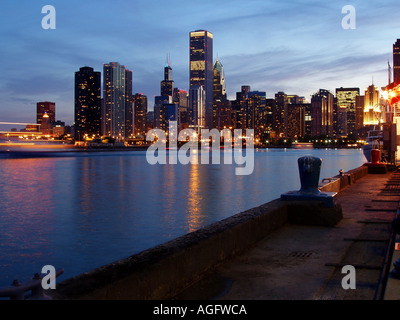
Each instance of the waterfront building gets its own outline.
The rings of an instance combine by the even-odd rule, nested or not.
[[[247,85],[243,85],[240,92],[236,92],[236,99],[231,102],[232,116],[232,124],[233,128],[238,129],[244,130],[249,127],[249,119],[251,115],[248,112],[248,103],[250,88],[251,87]]]
[[[154,123],[155,125],[154,116],[154,109],[153,111],[149,111],[148,109],[147,116],[147,131],[151,130],[151,129],[155,128]]]
[[[202,96],[196,94],[199,87],[203,87],[205,97],[204,99],[204,118],[205,120],[204,127],[212,130],[213,122],[213,35],[211,32],[204,30],[198,30],[196,31],[190,32],[190,67],[189,65],[190,73],[189,78],[190,82],[189,93],[189,97],[191,92],[195,93],[197,98]],[[200,106],[203,102],[195,102],[193,97],[189,99],[197,106]],[[195,90],[191,91],[192,87]]]
[[[273,110],[275,110],[276,102],[274,98],[268,98],[270,99],[266,99],[265,121],[265,130],[267,137],[264,139],[269,140],[271,137],[271,132],[273,136],[275,133],[273,130]]]
[[[120,141],[125,138],[126,105],[125,107],[126,99],[125,100],[126,89],[126,71],[125,66],[121,65],[117,62],[111,62],[108,64],[103,64],[103,100],[104,98],[102,114],[102,135],[112,137]]]
[[[215,106],[215,126],[218,130],[229,129],[233,129],[232,112],[232,106],[231,101],[227,100],[223,100],[225,101],[219,101]]]
[[[348,135],[355,134],[357,129],[356,122],[356,97],[360,95],[360,88],[345,88],[341,87],[336,89],[337,106],[339,110],[342,108],[346,108],[346,119],[347,117],[346,124],[347,124],[346,131]]]
[[[231,104],[226,103],[227,99],[225,79],[224,69],[221,63],[218,59],[214,62],[213,71],[213,127],[218,129],[221,125],[221,120],[219,117],[223,115],[224,119],[222,122],[226,122],[226,107]]]
[[[303,99],[300,96],[296,95],[287,95],[288,103],[290,104],[294,104],[294,105],[302,103]]]
[[[364,99],[364,126],[371,126],[376,125],[381,121],[383,114],[383,110],[380,101],[380,94],[379,90],[376,86],[372,84],[365,90]]]
[[[393,45],[393,79],[395,83],[400,84],[400,39],[396,39],[398,40]]]
[[[324,121],[326,124],[326,135],[332,137],[333,137],[333,112],[334,98],[334,94],[332,93],[328,90],[324,89],[320,89],[318,93],[326,97],[326,101],[327,101],[325,117]]]
[[[166,65],[164,69],[164,80],[161,81],[161,96],[173,96],[174,88],[174,82],[172,79],[172,69],[169,57]]]
[[[176,121],[179,127],[179,105],[175,103],[165,103],[161,105],[160,112],[160,119],[162,119],[160,122],[160,129],[161,129],[165,132],[169,132],[169,122],[172,121]]]
[[[164,117],[164,113],[162,111],[162,106],[165,104],[169,104],[173,103],[173,97],[171,96],[155,96],[154,101],[154,128],[165,130],[168,126]]]
[[[311,114],[311,103],[306,102],[306,101],[304,98],[302,105],[304,108],[304,135],[307,136],[311,136],[312,117]]]
[[[178,104],[178,116],[179,130],[183,129],[188,128],[189,124],[188,107],[189,102],[188,97],[188,91],[177,88],[174,88],[173,102],[177,104]]]
[[[126,85],[125,86],[125,138],[129,138],[134,135],[133,126],[133,120],[134,122],[133,115],[133,107],[134,109],[133,102],[133,74],[131,70],[126,69],[125,72]]]
[[[194,128],[199,132],[202,128],[206,128],[206,93],[204,87],[200,85],[195,85],[190,88],[189,93],[189,110],[190,126]]]
[[[52,102],[45,101],[41,102],[37,102],[36,118],[37,124],[42,124],[42,122],[44,114],[47,114],[49,122],[51,123],[56,121],[55,112],[56,105],[55,102]]]
[[[75,72],[75,80],[74,117],[75,139],[79,140],[83,140],[85,136],[92,137],[101,135],[101,73],[96,71],[92,67],[81,67],[79,71]]]
[[[262,91],[248,91],[248,100],[246,105],[247,109],[246,111],[247,117],[247,122],[246,129],[254,129],[254,134],[255,142],[261,141],[265,139],[266,133],[269,129],[267,125],[267,119],[266,96],[266,92]]]
[[[40,132],[43,134],[48,135],[52,134],[50,118],[49,114],[46,113],[48,112],[45,112],[41,120],[41,125]]]
[[[324,135],[328,135],[327,116],[326,117],[327,111],[327,107],[328,103],[327,101],[327,97],[319,92],[312,96],[311,103],[311,115],[312,119],[311,128],[311,133],[313,137]]]
[[[286,138],[300,138],[305,136],[306,130],[305,115],[306,109],[306,105],[302,103],[290,103],[287,107],[287,115],[288,121],[287,119]]]
[[[286,133],[285,130],[287,127],[287,106],[289,102],[288,95],[283,92],[279,92],[275,94],[275,107],[273,111],[273,129],[275,132],[276,138],[283,137],[285,137]]]
[[[342,137],[347,137],[348,134],[347,129],[347,107],[345,106],[338,106],[337,109],[337,131],[335,136],[339,138]]]
[[[133,95],[134,113],[134,124],[133,128],[134,130],[134,134],[136,137],[141,136],[146,137],[147,131],[147,107],[148,109],[147,100],[147,96],[142,94],[143,93],[137,93]]]
[[[362,95],[358,95],[360,96],[356,96],[356,105],[355,110],[356,108],[355,121],[355,128],[357,132],[364,128],[364,113],[365,97]]]

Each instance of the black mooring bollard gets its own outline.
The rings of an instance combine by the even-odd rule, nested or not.
[[[337,193],[335,192],[322,192],[318,189],[319,183],[320,173],[322,162],[320,158],[310,156],[306,156],[298,159],[298,163],[301,186],[301,189],[297,191],[291,191],[281,195],[281,200],[314,201],[319,201],[323,202],[325,207],[335,207],[334,198]]]

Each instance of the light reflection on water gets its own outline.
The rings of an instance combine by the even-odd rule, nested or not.
[[[119,152],[84,154],[71,154],[66,157],[27,159],[0,159],[0,285],[9,285],[15,277],[23,282],[47,264],[66,269],[60,280],[64,279],[131,255],[240,212],[277,198],[284,192],[299,189],[297,158],[307,154],[323,158],[321,178],[337,175],[340,169],[349,170],[361,165],[366,161],[360,150],[272,150],[255,152],[254,172],[248,176],[235,176],[235,165],[204,165],[200,164],[176,165],[149,165],[144,152]]]

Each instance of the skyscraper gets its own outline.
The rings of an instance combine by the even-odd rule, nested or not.
[[[247,108],[246,112],[247,116],[247,122],[246,129],[254,129],[254,136],[257,142],[262,140],[266,135],[266,131],[268,131],[267,124],[267,120],[266,95],[266,91],[249,91],[248,94]]]
[[[39,102],[37,103],[36,122],[38,124],[42,124],[42,120],[45,113],[50,117],[48,119],[50,124],[56,121],[55,116],[55,103],[53,102],[43,101],[45,102]]]
[[[398,84],[400,83],[400,39],[397,39],[396,43],[393,46],[393,72],[394,82]]]
[[[318,93],[312,96],[311,101],[311,107],[312,123],[311,128],[312,136],[317,137],[315,136],[326,135],[326,126],[325,117],[327,101],[326,103],[326,97]]]
[[[172,68],[170,63],[170,59],[168,59],[167,63],[164,69],[164,80],[161,81],[161,96],[173,96],[174,88],[174,82],[172,79]]]
[[[223,66],[219,60],[217,59],[214,64],[213,69],[213,98],[215,102],[215,100],[219,100],[221,101],[226,100],[227,97],[226,92],[226,88],[225,75]]]
[[[273,112],[273,130],[275,131],[276,137],[284,137],[286,132],[284,131],[287,127],[287,115],[288,95],[283,92],[279,92],[275,94],[275,106]]]
[[[356,98],[360,93],[360,88],[345,88],[341,87],[336,89],[337,106],[340,111],[340,108],[346,108],[346,120],[347,126],[346,130],[347,134],[356,134]]]
[[[287,119],[288,117],[286,132],[286,138],[299,138],[304,136],[306,131],[305,122],[305,104],[299,103],[290,103],[287,107]]]
[[[75,112],[74,117],[75,139],[82,140],[86,133],[90,137],[94,135],[97,136],[101,135],[101,72],[95,72],[93,68],[89,67],[82,67],[79,71],[75,72]]]
[[[334,99],[334,95],[328,90],[324,89],[320,89],[318,93],[324,96],[325,96],[327,101],[325,117],[324,121],[326,125],[326,132],[325,134],[331,137],[333,137],[333,113]]]
[[[213,128],[220,128],[220,121],[219,117],[224,108],[223,109],[222,105],[228,106],[225,102],[227,99],[226,93],[225,76],[223,67],[221,63],[218,59],[214,62],[213,71]]]
[[[379,90],[376,86],[372,84],[366,90],[364,96],[364,126],[372,125],[376,125],[380,122],[382,115],[382,108],[380,104],[380,95]]]
[[[137,137],[139,135],[146,136],[147,130],[147,96],[140,93],[138,93],[133,96],[134,106],[134,133]]]
[[[103,76],[103,98],[104,100],[102,114],[102,131],[103,135],[110,136],[119,140],[125,139],[125,116],[126,112],[125,108],[126,80],[126,73],[125,66],[120,65],[118,62],[111,62],[108,64],[104,64],[103,69],[104,69]]]
[[[190,32],[190,89],[193,87],[203,86],[205,97],[205,127],[211,129],[213,125],[213,34],[205,30],[198,30],[196,31]],[[190,101],[194,101],[192,98]]]
[[[133,78],[132,74],[133,74],[131,70],[126,69],[125,72],[126,83],[125,88],[125,137],[128,138],[134,133],[133,130],[133,82],[132,78]]]
[[[198,85],[196,86],[192,86],[189,92],[189,116],[191,120],[191,126],[195,128],[199,133],[201,129],[205,127],[206,119],[206,94],[203,86]]]
[[[181,130],[188,127],[189,126],[188,109],[188,92],[184,90],[178,88],[174,88],[174,92],[173,101],[174,103],[178,104],[178,118],[179,130]]]

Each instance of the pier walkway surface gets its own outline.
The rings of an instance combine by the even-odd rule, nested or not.
[[[397,248],[392,252],[387,249],[396,245],[397,237],[393,232],[392,223],[398,210],[400,198],[400,172],[389,172],[384,174],[369,174],[347,187],[338,194],[337,201],[342,207],[343,219],[333,227],[323,227],[287,224],[269,235],[250,250],[218,267],[215,271],[174,297],[177,300],[347,300],[400,300],[400,280],[393,278],[391,274],[393,263],[399,256]],[[342,281],[347,273],[341,273],[344,265],[352,265],[356,271],[356,289],[345,290],[342,286]]]

